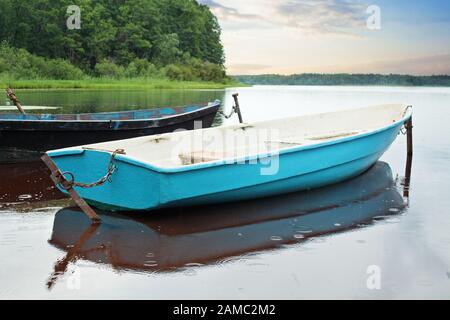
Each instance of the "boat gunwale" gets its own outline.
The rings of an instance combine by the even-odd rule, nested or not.
[[[254,160],[262,159],[297,152],[316,149],[348,142],[370,136],[387,131],[405,123],[412,118],[413,112],[412,107],[407,105],[397,104],[405,107],[405,113],[402,118],[388,125],[375,129],[350,136],[343,137],[338,139],[307,145],[300,145],[289,147],[281,148],[274,152],[266,154],[259,153],[259,154],[248,155],[241,157],[231,157],[212,161],[189,165],[173,167],[162,167],[151,164],[128,155],[117,155],[115,159],[119,161],[140,167],[154,172],[166,174],[171,174],[187,172],[223,166],[248,162]],[[93,152],[112,153],[107,151],[87,150],[80,147],[78,148],[66,149],[51,151],[47,152],[50,157],[60,157],[70,155],[81,155],[86,151]],[[353,109],[347,109],[335,112],[351,111]],[[320,116],[328,113],[314,114]],[[367,108],[359,108],[362,109],[369,109]],[[208,128],[211,129],[218,129],[216,128]],[[234,125],[229,127],[236,127]]]
[[[169,119],[176,118],[181,116],[190,115],[207,110],[207,109],[220,108],[222,103],[219,99],[215,101],[207,104],[198,105],[199,108],[192,111],[178,113],[174,115],[166,116],[162,116],[155,118],[127,119],[94,120],[53,120],[39,119],[35,120],[29,119],[0,119],[0,124],[8,122],[15,122],[38,123],[118,123],[129,123],[149,121],[156,121]],[[91,115],[100,114],[113,114],[128,113],[144,111],[151,111],[164,109],[169,108],[177,108],[175,107],[162,107],[160,108],[125,111],[110,112],[94,113],[72,114],[64,114],[67,115],[84,115],[93,114]],[[198,107],[194,105],[191,106],[187,105],[185,106],[181,106],[178,108],[191,107]],[[0,114],[8,114],[6,113],[0,113]],[[36,114],[39,115],[45,115],[43,114]]]

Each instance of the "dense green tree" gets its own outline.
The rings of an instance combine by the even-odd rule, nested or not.
[[[96,72],[97,63],[114,63],[125,68],[136,59],[144,59],[160,66],[179,63],[184,59],[194,58],[223,67],[224,61],[224,53],[220,38],[221,31],[216,18],[205,5],[201,5],[194,0],[0,0],[0,40],[5,40],[13,47],[25,49],[32,54],[48,58],[63,58],[88,72]],[[66,23],[68,17],[67,8],[75,4],[81,8],[81,30],[68,30]]]
[[[165,34],[159,37],[155,44],[155,51],[154,49],[156,61],[162,65],[167,65],[173,63],[179,62],[181,58],[183,53],[180,49],[180,43],[178,35],[175,33],[170,34]]]

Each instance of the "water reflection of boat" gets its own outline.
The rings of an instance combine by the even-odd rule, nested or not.
[[[37,202],[61,199],[65,196],[55,187],[49,176],[49,171],[43,162],[32,162],[28,163],[6,164],[0,164],[0,203],[24,203]]]
[[[391,170],[388,164],[379,161],[374,167],[364,174],[352,180],[336,185],[316,190],[253,201],[180,210],[166,210],[160,214],[126,216],[114,214],[102,214],[103,224],[92,226],[90,221],[82,212],[75,209],[63,209],[57,213],[50,243],[67,252],[67,256],[55,265],[55,274],[62,274],[70,262],[80,258],[99,263],[109,264],[116,268],[132,269],[146,271],[164,271],[173,270],[193,263],[200,264],[208,263],[249,252],[276,248],[282,244],[295,243],[312,236],[331,233],[358,227],[365,223],[369,223],[376,217],[387,216],[401,212],[405,205],[393,179]]]

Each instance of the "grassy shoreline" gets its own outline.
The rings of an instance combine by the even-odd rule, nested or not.
[[[249,85],[233,80],[222,83],[195,81],[179,81],[163,79],[124,79],[120,80],[112,79],[97,79],[75,80],[14,80],[0,79],[0,87],[6,88],[10,85],[15,89],[79,89],[110,90],[132,90],[179,89],[223,89],[233,87],[244,87]]]

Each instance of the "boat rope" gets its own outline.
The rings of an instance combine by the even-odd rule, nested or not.
[[[401,134],[403,135],[407,135],[409,130],[412,130],[414,127],[412,123],[412,121],[408,121],[404,123],[400,130]]]
[[[72,187],[77,187],[86,189],[100,186],[106,183],[107,181],[111,183],[112,182],[111,178],[113,174],[117,171],[117,166],[113,163],[117,155],[120,154],[124,155],[125,151],[122,149],[116,149],[111,155],[108,167],[107,173],[101,178],[97,181],[92,183],[84,183],[76,182],[74,174],[70,172],[66,172],[62,173],[66,181],[63,183],[59,183],[59,185],[62,189],[67,190],[74,188]],[[71,179],[66,179],[68,175]]]
[[[413,126],[411,121],[406,121],[403,125],[400,130],[401,134],[406,135],[408,133],[408,129],[413,129]],[[405,117],[408,111],[408,110],[414,108],[411,106],[407,106],[405,109],[404,114],[403,112],[403,117]]]
[[[401,128],[400,131],[402,135],[407,135],[409,129],[413,129],[413,125],[409,122],[405,123]]]

